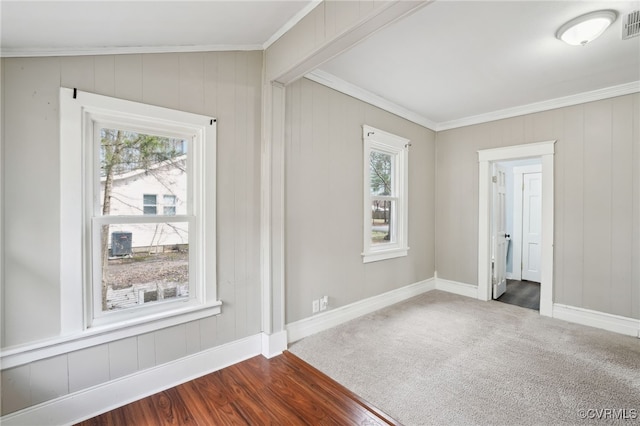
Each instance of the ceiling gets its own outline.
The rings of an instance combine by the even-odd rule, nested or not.
[[[318,1],[307,0],[259,1],[174,1],[155,0],[137,1],[97,1],[93,0],[75,1],[19,1],[1,0],[0,5],[1,22],[0,43],[3,56],[21,56],[53,54],[121,52],[232,50],[250,50],[263,49],[266,44],[276,39],[291,21],[295,22],[297,14],[307,14]]]
[[[402,20],[378,32],[343,54],[324,64],[309,77],[437,130],[615,95],[640,91],[640,37],[621,41],[622,14],[640,9],[640,1],[452,1],[440,0],[429,4]],[[27,56],[142,52],[264,49],[316,5],[318,0],[290,1],[70,1],[1,1],[0,6],[1,23],[0,44],[3,56]],[[618,13],[618,19],[600,38],[585,46],[569,46],[555,38],[556,31],[564,23],[579,15],[598,9],[615,9]]]
[[[524,111],[523,106],[545,102],[551,106],[559,103],[549,101],[634,82],[636,91],[640,90],[640,37],[621,41],[622,14],[640,9],[640,1],[435,1],[405,19],[377,33],[345,53],[320,67],[325,80],[337,79],[354,85],[420,116],[432,127],[440,128],[477,121],[497,116],[496,111],[507,117],[511,110]],[[570,46],[554,37],[561,24],[583,14],[600,9],[615,9],[619,16],[602,36],[586,46]]]

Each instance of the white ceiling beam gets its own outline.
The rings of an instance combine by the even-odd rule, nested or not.
[[[286,85],[302,77],[306,74],[314,70],[324,63],[337,56],[370,36],[376,32],[422,8],[435,0],[424,0],[420,1],[389,1],[375,9],[369,14],[363,17],[355,24],[350,26],[340,34],[330,40],[326,40],[313,50],[301,58],[283,73],[276,76],[269,76],[270,80]]]

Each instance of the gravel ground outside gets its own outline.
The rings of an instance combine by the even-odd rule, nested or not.
[[[109,284],[107,295],[107,306],[109,310],[126,308],[141,304],[144,297],[144,303],[170,298],[188,296],[188,252],[173,252],[148,255],[147,253],[136,253],[132,257],[109,260],[106,274]]]
[[[107,272],[107,278],[110,285],[114,290],[130,287],[135,284],[180,282],[184,282],[188,281],[188,252],[173,252],[171,253],[162,253],[149,255],[136,253],[133,257],[109,260]]]

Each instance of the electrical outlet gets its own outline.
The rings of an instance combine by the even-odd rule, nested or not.
[[[315,313],[319,312],[320,309],[319,304],[320,306],[320,301],[318,300],[313,300],[312,303],[312,312]]]
[[[328,307],[328,296],[324,295],[326,296],[321,297],[320,302],[320,311],[323,311],[327,309]]]

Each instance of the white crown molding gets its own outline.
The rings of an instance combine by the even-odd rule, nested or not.
[[[311,0],[311,2],[298,12],[273,34],[267,41],[262,44],[262,49],[265,50],[278,40],[282,36],[292,28],[314,9],[320,4],[321,4],[323,0]]]
[[[320,69],[319,69],[305,75],[306,78],[377,107],[435,131],[441,131],[508,118],[570,106],[640,92],[640,80],[578,94],[491,112],[438,123],[413,111],[392,102]]]
[[[25,48],[21,49],[3,48],[0,51],[0,57],[5,58],[32,57],[73,56],[109,55],[128,54],[163,53],[179,53],[202,52],[231,51],[262,51],[263,47],[259,44],[250,44],[248,45],[196,45],[174,46],[138,46],[118,47],[64,48]]]
[[[305,78],[370,104],[432,130],[436,130],[437,124],[434,122],[408,109],[350,83],[322,70],[317,69],[305,75]]]
[[[439,123],[437,125],[435,130],[440,131],[477,124],[523,115],[545,111],[600,100],[640,92],[640,80],[627,83],[568,96],[552,99],[511,108],[508,108],[487,113]]]

